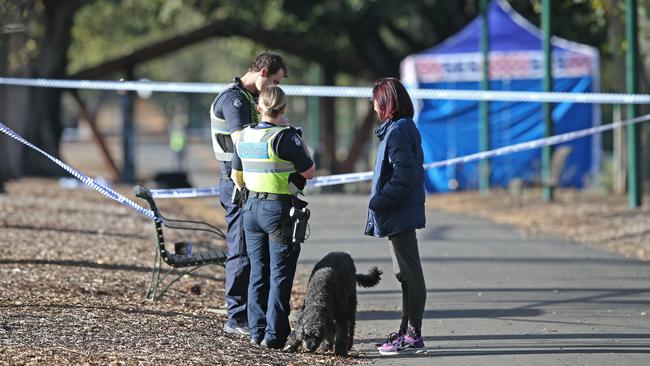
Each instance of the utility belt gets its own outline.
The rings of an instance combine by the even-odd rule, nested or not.
[[[249,198],[254,198],[264,200],[287,202],[291,204],[288,217],[282,218],[281,225],[282,234],[283,238],[283,242],[291,244],[302,244],[308,237],[310,210],[307,208],[308,202],[302,200],[294,195],[284,194],[275,194],[271,193],[250,191],[245,188],[239,190],[235,187],[231,196],[231,203],[236,204],[242,207]]]
[[[274,194],[272,193],[260,192],[249,191],[248,198],[256,198],[264,200],[281,201],[286,202],[290,202],[295,196],[287,194]]]

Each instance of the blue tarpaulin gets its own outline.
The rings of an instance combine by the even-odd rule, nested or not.
[[[490,48],[490,90],[541,91],[543,75],[542,39],[540,30],[516,13],[505,0],[496,0],[489,3],[488,13]],[[402,79],[407,87],[439,89],[479,90],[482,77],[482,55],[480,51],[480,32],[482,19],[478,17],[458,33],[439,45],[405,58],[401,66]],[[425,163],[471,154],[479,151],[479,103],[474,101],[425,100],[416,102],[416,121],[421,132]],[[595,48],[552,37],[553,90],[560,92],[598,92],[598,53]],[[543,137],[545,128],[541,103],[505,102],[490,102],[490,148],[496,148],[532,140]],[[572,150],[565,163],[561,177],[561,186],[584,187],[590,183],[598,170],[600,158],[600,137],[594,136],[563,144],[570,145]],[[514,177],[529,182],[541,182],[541,148],[489,159],[491,163],[491,186],[506,186]],[[426,173],[426,187],[429,192],[442,192],[458,189],[477,189],[479,181],[478,161],[441,168],[428,169]],[[600,113],[599,106],[590,104],[559,103],[553,105],[552,114],[555,134],[587,128],[599,124]]]

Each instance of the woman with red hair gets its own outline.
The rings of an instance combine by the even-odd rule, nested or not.
[[[381,122],[375,130],[380,142],[377,152],[365,234],[377,237],[389,237],[394,273],[402,287],[402,319],[398,331],[389,335],[387,341],[377,349],[383,355],[395,355],[411,352],[420,352],[424,350],[424,344],[421,334],[422,321],[426,299],[426,289],[415,230],[425,227],[423,154],[420,134],[413,120],[414,108],[408,93],[402,84],[396,78],[382,78],[375,81],[371,102]]]

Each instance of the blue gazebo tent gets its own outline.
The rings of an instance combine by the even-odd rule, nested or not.
[[[489,3],[488,11],[490,50],[490,90],[541,91],[543,75],[542,37],[540,30],[513,10],[505,0],[496,0]],[[478,90],[482,76],[482,55],[480,51],[480,31],[482,19],[478,17],[462,30],[439,45],[409,56],[401,62],[401,78],[408,88],[455,89]],[[416,121],[421,132],[425,163],[443,160],[478,152],[480,120],[477,101],[425,100],[416,102]],[[598,92],[599,54],[595,48],[554,37],[551,42],[554,92]],[[544,137],[544,127],[541,103],[505,102],[490,102],[491,149]],[[566,143],[572,150],[565,163],[561,178],[561,185],[581,188],[589,184],[598,172],[600,157],[600,136],[595,136]],[[511,179],[519,178],[529,182],[541,180],[541,149],[535,149],[490,159],[492,170],[490,181],[492,186],[506,186]],[[478,161],[441,168],[429,169],[426,173],[426,186],[428,191],[443,192],[455,189],[474,189],[478,187],[479,178]],[[590,127],[600,123],[600,110],[598,105],[570,103],[553,104],[554,133],[558,134]]]

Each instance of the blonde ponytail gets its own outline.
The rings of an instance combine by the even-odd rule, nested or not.
[[[275,85],[271,85],[264,88],[261,92],[259,96],[258,104],[261,114],[268,117],[275,118],[280,114],[281,109],[286,106],[286,95],[280,87]]]

